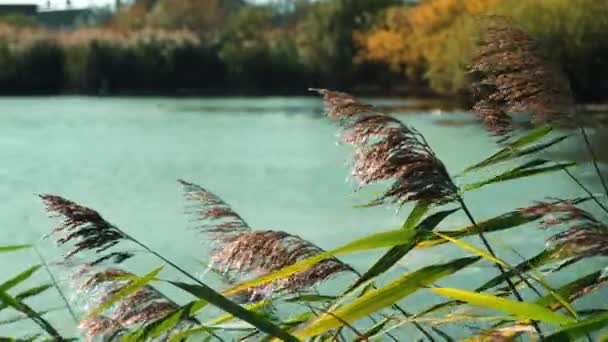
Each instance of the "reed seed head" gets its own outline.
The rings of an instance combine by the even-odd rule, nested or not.
[[[547,243],[550,249],[554,251],[554,255],[559,258],[573,258],[580,259],[589,257],[604,256],[608,256],[608,227],[599,221],[590,213],[575,206],[582,201],[578,200],[571,201],[565,200],[556,200],[552,202],[542,202],[530,207],[520,209],[520,212],[526,216],[541,217],[541,226],[545,229],[561,226],[567,226],[567,229],[548,238]]]
[[[68,259],[77,254],[89,251],[99,254],[113,247],[123,240],[128,239],[120,230],[108,222],[96,211],[90,208],[82,206],[74,202],[58,196],[48,195],[40,195],[40,197],[46,205],[46,211],[62,218],[62,222],[52,230],[52,234],[63,234],[56,241],[59,245],[63,245],[69,242],[73,242],[73,249],[66,254],[64,258]],[[114,252],[100,257],[91,263],[96,264],[109,259],[113,259],[117,262],[121,262],[133,256],[128,252]]]
[[[481,34],[476,51],[468,69],[473,80],[471,90],[476,103],[472,109],[480,115],[487,129],[495,135],[506,135],[512,130],[510,113],[532,113],[535,123],[563,123],[573,119],[571,115],[574,103],[568,80],[558,68],[542,56],[538,45],[524,30],[519,28],[512,20],[498,16],[487,16],[480,21]]]
[[[210,268],[224,276],[229,282],[235,282],[240,280],[259,276],[282,269],[304,259],[323,253],[322,249],[301,238],[282,231],[267,230],[259,231],[252,230],[238,214],[216,195],[197,185],[186,181],[179,181],[183,185],[186,198],[195,203],[196,207],[191,210],[198,218],[211,222],[203,226],[205,233],[211,233],[209,237],[214,246],[211,251]],[[306,289],[336,274],[346,271],[352,271],[351,267],[334,258],[330,258],[320,262],[308,270],[296,273],[289,277],[266,285],[244,291],[236,296],[246,301],[254,301],[264,299],[279,291],[293,292]],[[209,215],[208,212],[216,212],[222,215]]]
[[[362,186],[381,181],[392,181],[392,186],[374,202],[379,204],[385,202],[402,204],[409,201],[423,200],[436,203],[442,203],[451,201],[456,198],[457,188],[452,181],[444,165],[436,156],[422,135],[414,129],[369,105],[360,103],[356,98],[349,94],[323,89],[311,89],[323,95],[328,114],[331,118],[338,119],[342,128],[340,141],[354,146],[355,150],[352,172],[353,178]]]
[[[98,306],[106,302],[128,286],[133,284],[134,274],[117,268],[102,266],[106,263],[119,264],[133,256],[130,252],[120,251],[108,252],[106,251],[123,241],[132,240],[119,229],[108,222],[96,211],[55,195],[41,195],[47,211],[62,218],[61,223],[52,230],[52,234],[61,234],[56,243],[61,245],[71,242],[75,246],[65,257],[64,264],[74,266],[72,257],[89,252],[96,256],[93,260],[79,265],[74,276],[75,289],[85,302],[85,308]],[[123,298],[109,310],[113,312],[108,316],[100,316],[88,317],[81,321],[79,326],[85,333],[87,340],[91,341],[98,337],[105,339],[112,340],[125,333],[161,318],[178,309],[178,305],[151,286],[147,285],[139,289],[134,293]],[[194,321],[187,317],[180,319],[178,326],[182,328],[194,325]],[[216,218],[229,214],[215,209],[209,216]]]

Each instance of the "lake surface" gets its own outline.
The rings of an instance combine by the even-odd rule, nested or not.
[[[186,214],[177,179],[186,179],[208,188],[226,200],[255,228],[287,231],[329,249],[374,232],[399,227],[411,207],[357,209],[353,207],[374,197],[372,189],[353,193],[354,185],[348,181],[350,147],[336,145],[336,127],[322,116],[321,101],[316,98],[222,98],[200,99],[59,97],[32,97],[28,98],[0,98],[0,245],[36,243],[70,296],[65,268],[59,264],[61,252],[51,241],[42,239],[57,222],[47,217],[36,194],[52,192],[98,210],[106,219],[219,288],[223,286],[211,275],[205,275],[200,262],[207,259],[207,247],[193,228],[196,224]],[[400,119],[420,130],[453,174],[495,152],[496,145],[469,113],[399,113]],[[487,188],[465,195],[474,215],[482,219],[550,197],[572,198],[583,194],[575,184],[561,173]],[[516,230],[491,236],[494,243],[512,246],[525,256],[535,255],[541,248],[548,233],[526,225]],[[441,260],[447,261],[462,253],[455,248],[443,247],[439,249],[417,251],[401,262],[393,275]],[[0,255],[1,281],[40,261],[32,251]],[[496,272],[490,264],[480,263],[475,267],[442,281],[442,285],[465,287],[478,277],[489,278]],[[578,137],[544,155],[556,159],[585,159]],[[61,305],[55,292],[50,291],[29,303],[38,310],[55,308]],[[382,251],[343,258],[360,270],[366,270]],[[136,263],[129,264],[136,272],[147,272],[162,263],[152,258],[138,254]],[[67,334],[75,334],[69,317],[63,310],[49,314],[49,319],[63,328]],[[412,311],[438,301],[422,292],[403,303]],[[32,324],[24,322],[0,327],[0,336],[32,331]],[[596,192],[600,192],[590,167],[578,167],[574,172]],[[442,224],[441,229],[457,228],[467,223],[464,216],[456,213]],[[576,273],[582,274],[606,261],[601,259],[576,268]],[[27,284],[31,286],[49,281],[42,269]],[[337,290],[338,284],[351,280],[343,276],[325,285],[328,291]],[[522,260],[512,252],[500,248],[501,256],[513,262]],[[406,100],[374,101],[383,104],[407,104]],[[175,293],[180,303],[189,299],[186,295]],[[163,278],[175,278],[170,270],[163,273]],[[0,319],[13,316],[4,311]],[[562,277],[552,278],[559,283],[566,279]],[[402,334],[413,333],[407,327]]]

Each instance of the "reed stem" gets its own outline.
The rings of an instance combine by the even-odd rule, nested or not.
[[[581,124],[580,129],[581,133],[584,139],[585,144],[590,155],[596,172],[604,190],[607,197],[608,197],[608,186],[605,179],[602,174],[598,164],[597,157],[593,148],[591,145],[590,140],[586,131],[584,127]]]
[[[578,179],[566,168],[564,167],[563,169],[566,174],[584,191],[585,191],[590,198],[605,212],[608,214],[608,209],[605,205],[601,203],[597,197]]]
[[[497,257],[493,249],[481,230],[461,196],[459,196],[458,200],[463,210],[473,226],[477,233],[480,239],[484,245],[487,251],[495,258]],[[525,301],[513,283],[503,266],[497,263],[494,263],[502,275],[505,276],[506,281],[509,287],[518,301],[523,302]],[[537,333],[542,337],[542,332],[537,322],[533,320],[532,324]],[[542,297],[534,287],[521,275],[520,276],[523,281],[540,296]]]

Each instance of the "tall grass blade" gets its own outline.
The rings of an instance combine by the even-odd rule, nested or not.
[[[385,254],[364,274],[347,290],[348,293],[362,283],[379,275],[385,272],[389,269],[405,256],[409,252],[427,235],[440,223],[448,216],[459,210],[460,209],[453,209],[439,212],[430,216],[414,228],[408,228],[413,224],[406,221],[405,229],[414,229],[416,233],[411,236],[411,239],[404,244],[399,245],[392,248]]]
[[[551,342],[574,341],[586,335],[605,328],[608,327],[608,312],[603,314],[594,316],[588,319],[572,324],[566,326],[554,333],[543,339],[543,341]]]
[[[515,228],[530,222],[537,220],[540,216],[534,217],[530,215],[523,215],[520,211],[516,210],[477,223],[477,227],[485,233],[495,232]],[[461,228],[449,231],[439,231],[439,233],[452,238],[460,238],[478,234],[472,225],[468,225]],[[415,248],[428,248],[447,243],[448,241],[436,235],[428,234],[425,239],[418,244]]]
[[[26,245],[14,245],[0,246],[0,253],[17,251],[20,250],[30,248],[33,246],[28,244]]]
[[[236,304],[209,287],[204,287],[200,285],[188,284],[180,282],[170,282],[170,283],[183,290],[201,299],[203,299],[240,319],[249,323],[259,329],[259,330],[271,335],[282,339],[286,341],[298,341],[295,337],[286,332],[259,315],[244,308]]]
[[[492,262],[505,268],[510,272],[515,273],[524,279],[525,275],[514,268],[505,262],[482,250],[470,244],[460,240],[451,238],[436,232],[434,233],[448,240],[462,248]],[[576,312],[567,301],[544,281],[537,277],[531,277],[544,288],[560,303],[571,313],[573,317],[578,318]],[[508,273],[505,272],[501,275],[505,275],[505,279],[509,277]]]
[[[454,260],[444,264],[429,266],[406,275],[378,289],[371,290],[364,295],[343,306],[336,309],[330,314],[324,314],[308,325],[296,331],[295,335],[299,338],[303,339],[321,334],[329,330],[343,326],[343,321],[350,323],[365,317],[393,304],[406,297],[412,294],[422,287],[428,286],[441,278],[452,274],[478,261],[479,257],[469,257]]]
[[[60,333],[47,321],[37,312],[30,307],[19,299],[12,296],[6,292],[0,290],[0,302],[1,302],[24,314],[37,324],[46,332],[52,337],[59,340],[64,340]]]
[[[575,298],[580,294],[587,294],[595,286],[602,281],[602,271],[597,271],[590,274],[586,275],[566,284],[555,290],[561,297],[577,299]],[[550,308],[553,310],[558,310],[563,306],[561,302],[557,300],[551,295],[547,295],[537,300],[536,303]]]
[[[189,329],[185,331],[180,332],[171,336],[168,341],[171,342],[179,342],[184,341],[189,337],[202,334],[205,333],[209,334],[213,332],[214,328],[207,327],[203,326],[198,326],[195,328]],[[198,336],[199,340],[202,336]]]
[[[543,126],[533,130],[506,146],[502,149],[488,158],[472,166],[465,169],[464,173],[479,169],[505,161],[513,159],[523,155],[521,148],[525,147],[543,138],[552,131],[552,127],[548,126]],[[537,152],[558,142],[558,140],[552,144],[543,148],[538,149]],[[538,147],[543,145],[537,145]],[[528,152],[527,154],[532,152]]]
[[[10,279],[1,284],[0,285],[0,291],[7,291],[16,286],[22,282],[28,279],[37,271],[43,266],[41,265],[36,265],[29,268]]]
[[[540,321],[554,325],[566,325],[576,322],[571,318],[554,312],[546,307],[532,303],[509,300],[492,295],[451,288],[431,288],[430,291],[442,296],[465,302],[472,305],[500,311],[521,319],[534,320]]]
[[[515,272],[524,273],[542,266],[554,261],[555,252],[549,250],[545,250],[533,257],[515,266],[510,270],[504,274],[501,274],[488,281],[476,289],[477,292],[481,292],[502,284],[506,279],[508,277],[513,277],[516,275]]]
[[[541,166],[549,162],[545,160],[537,159],[510,170],[492,178],[475,183],[465,185],[463,188],[464,191],[470,191],[479,189],[487,185],[499,183],[507,181],[539,175],[562,170],[577,164],[574,162],[559,163],[548,166]]]
[[[460,240],[452,238],[446,235],[444,235],[438,232],[434,232],[434,234],[455,244],[460,247],[481,257],[492,262],[507,268],[510,267],[506,263],[493,256],[489,253],[478,248],[470,244]]]

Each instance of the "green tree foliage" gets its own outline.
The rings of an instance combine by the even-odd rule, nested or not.
[[[195,32],[208,40],[215,41],[218,39],[228,15],[230,9],[223,0],[161,0],[156,3],[151,12],[147,15],[146,22],[148,26],[172,30],[177,30],[186,29]]]
[[[368,1],[364,0],[337,0],[320,2],[313,5],[305,16],[298,24],[296,37],[298,56],[300,60],[307,68],[311,72],[317,76],[318,81],[326,85],[337,86],[344,86],[352,81],[354,71],[353,58],[355,54],[355,47],[353,43],[353,34],[355,30],[367,27],[372,21],[376,13],[387,6],[393,5],[400,2],[393,0]]]
[[[271,6],[248,6],[242,8],[229,22],[227,31],[222,40],[220,48],[220,56],[229,69],[231,83],[254,89],[267,88],[278,90],[290,84],[294,85],[302,82],[303,78],[302,66],[298,62],[295,46],[291,38],[293,29],[287,25],[279,25],[280,20]]]

